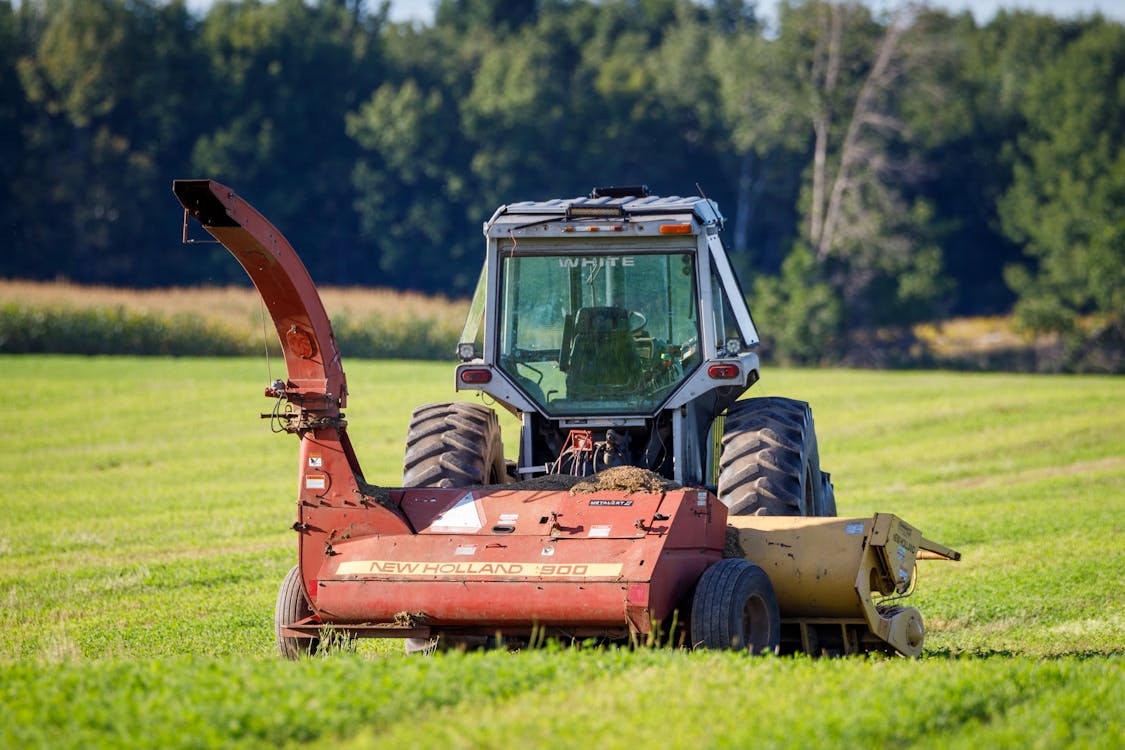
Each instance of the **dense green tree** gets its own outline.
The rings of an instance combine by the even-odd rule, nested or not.
[[[1107,329],[1118,347],[1125,341],[1125,27],[1098,21],[1063,50],[1058,58],[1030,81],[1020,107],[1029,124],[1018,139],[1018,158],[1012,183],[1000,206],[1005,228],[1013,240],[1024,246],[1032,264],[1011,267],[1007,276],[1018,297],[1016,312],[1023,323],[1034,330],[1060,332],[1080,341],[1091,333],[1081,323],[1082,316],[1090,315],[1095,336]]]
[[[942,231],[943,263],[958,284],[953,310],[960,314],[998,314],[1010,310],[1014,296],[1003,280],[1003,268],[1019,259],[1021,247],[1002,231],[996,205],[1012,179],[1013,143],[1026,126],[1022,105],[1029,83],[1040,69],[1050,65],[1062,48],[1081,33],[1088,21],[1063,21],[1035,13],[1002,11],[985,26],[977,28],[968,12],[953,19],[930,13],[926,18],[935,39],[949,50],[944,60],[936,60],[929,72],[944,81],[935,105],[921,98],[908,103],[907,119],[913,132],[924,138],[928,167],[915,190],[934,206],[934,224]]]
[[[153,283],[169,262],[157,251],[176,233],[153,219],[167,214],[170,173],[185,170],[192,118],[188,96],[193,58],[191,35],[193,22],[181,1],[165,5],[143,0],[49,0],[41,4],[27,3],[20,9],[26,23],[35,30],[34,45],[19,62],[19,76],[26,99],[35,109],[24,128],[25,157],[17,199],[22,213],[39,218],[21,230],[19,241],[37,249],[27,259],[43,275],[59,275],[85,281]]]
[[[23,26],[23,19],[14,12],[10,2],[0,2],[0,236],[11,238],[22,237],[24,217],[17,208],[22,187],[19,178],[24,169],[26,151],[24,127],[34,114],[25,97],[18,77],[18,61],[29,53],[25,43],[29,36]]]
[[[462,107],[464,128],[475,149],[471,168],[483,191],[480,212],[490,210],[496,203],[525,198],[584,193],[598,183],[649,184],[666,192],[682,191],[708,175],[710,163],[701,169],[697,129],[684,126],[684,109],[661,95],[659,57],[668,34],[695,19],[684,17],[685,2],[626,2],[611,0],[596,7],[587,2],[545,9],[537,24],[499,42],[484,55]],[[704,103],[707,91],[693,93]]]
[[[209,96],[211,126],[199,133],[191,158],[197,173],[216,178],[236,188],[275,222],[304,258],[316,280],[338,284],[377,283],[377,265],[361,247],[357,217],[349,199],[350,175],[359,151],[346,133],[345,118],[381,80],[382,64],[379,40],[383,18],[359,15],[342,2],[305,3],[300,0],[279,0],[267,3],[253,0],[239,3],[217,3],[205,17],[200,40],[209,60],[199,72]]]
[[[448,20],[429,28],[390,27],[384,35],[388,72],[386,80],[372,91],[356,110],[346,116],[347,132],[360,148],[352,171],[353,203],[361,221],[361,242],[373,252],[382,285],[463,295],[471,294],[480,265],[480,236],[477,230],[484,217],[473,215],[469,208],[479,191],[470,169],[471,149],[461,124],[461,102],[471,84],[472,74],[495,37],[490,30],[464,36],[460,30],[467,21],[448,19],[449,9],[438,15]]]
[[[841,298],[819,269],[813,252],[806,244],[798,242],[783,263],[779,274],[757,277],[753,285],[755,319],[764,334],[763,344],[769,356],[784,364],[818,364],[836,361],[842,356],[846,341],[843,331],[844,313]]]
[[[474,232],[458,231],[473,225],[463,219],[466,195],[460,155],[464,150],[458,131],[447,126],[457,115],[456,106],[440,88],[422,89],[413,78],[400,85],[383,84],[348,121],[348,131],[366,152],[351,173],[357,192],[356,207],[360,213],[365,243],[377,252],[381,282],[408,288],[436,290],[467,294],[473,282],[473,252],[479,249],[479,238]]]
[[[436,4],[435,13],[436,24],[464,34],[487,32],[508,32],[534,21],[537,17],[544,0],[524,0],[514,3],[509,0],[441,0]]]

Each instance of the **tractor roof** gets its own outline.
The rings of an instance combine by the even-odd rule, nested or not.
[[[582,197],[518,202],[499,207],[485,226],[486,234],[490,227],[498,223],[509,225],[572,219],[605,219],[673,217],[691,214],[701,226],[722,225],[723,218],[714,201],[698,196],[629,196]]]

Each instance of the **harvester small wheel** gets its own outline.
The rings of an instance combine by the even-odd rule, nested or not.
[[[279,591],[275,612],[275,633],[278,650],[283,657],[290,659],[297,659],[314,653],[320,645],[320,638],[300,638],[281,635],[281,628],[310,616],[314,613],[307,601],[302,587],[300,565],[292,568],[284,578]]]
[[[408,429],[404,462],[403,487],[461,487],[507,482],[508,478],[498,417],[492,409],[478,404],[456,402],[424,405],[414,411]]]
[[[818,447],[811,407],[805,402],[777,397],[744,399],[730,406],[726,416],[717,484],[719,497],[734,515],[763,514],[789,516],[836,516],[833,487],[828,475],[820,471]]]
[[[720,650],[749,650],[754,654],[777,651],[780,641],[780,616],[775,591],[769,578],[762,568],[744,559],[726,558],[708,568],[698,582],[693,599],[691,617],[691,639],[695,647]]]

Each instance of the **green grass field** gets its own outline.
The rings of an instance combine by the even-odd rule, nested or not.
[[[921,660],[766,658],[672,650],[547,650],[406,658],[389,642],[291,664],[274,656],[271,616],[278,583],[294,559],[295,441],[256,417],[271,404],[259,394],[271,376],[262,360],[0,356],[9,380],[9,417],[0,454],[0,747],[474,747],[747,747],[751,746],[1114,747],[1125,746],[1125,674],[1125,382],[1119,378],[768,370],[752,395],[789,395],[813,402],[824,467],[833,473],[841,516],[891,510],[966,556],[962,563],[922,562],[916,603],[927,619],[926,654]],[[436,363],[350,362],[349,430],[370,482],[398,484],[406,421],[415,404],[452,398],[452,367]]]

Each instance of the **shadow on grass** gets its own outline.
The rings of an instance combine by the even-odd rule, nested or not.
[[[1125,656],[1125,646],[1107,650],[1080,650],[1062,653],[1041,655],[1006,649],[990,649],[968,650],[942,649],[924,652],[922,659],[944,659],[949,660],[972,659],[1005,658],[1031,658],[1042,661],[1107,659],[1105,658]]]

